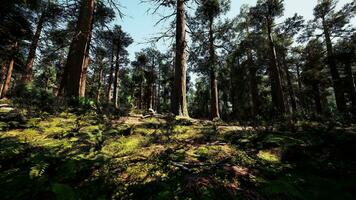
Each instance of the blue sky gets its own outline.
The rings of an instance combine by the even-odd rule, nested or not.
[[[129,33],[133,38],[135,42],[129,47],[130,59],[134,59],[134,53],[140,51],[140,49],[150,46],[150,44],[145,43],[149,38],[156,35],[160,32],[164,31],[165,26],[164,24],[160,24],[155,27],[155,23],[160,19],[160,15],[165,15],[170,14],[171,10],[161,10],[155,15],[148,13],[148,9],[153,8],[153,6],[149,4],[145,3],[141,3],[140,4],[141,0],[120,0],[120,2],[123,7],[122,11],[127,15],[122,19],[117,19],[114,23],[121,25],[125,31]],[[283,18],[292,16],[296,13],[303,15],[306,20],[312,19],[313,15],[313,9],[317,2],[317,0],[285,0],[285,15]],[[245,4],[254,5],[256,2],[256,0],[231,0],[231,10],[226,15],[228,18],[235,17],[239,12],[241,5]],[[159,49],[165,51],[169,46],[169,44],[164,42],[160,42],[155,46]],[[339,7],[346,3],[353,0],[339,0]]]

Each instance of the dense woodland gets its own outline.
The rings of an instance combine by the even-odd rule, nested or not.
[[[148,6],[147,15],[161,16],[156,25],[165,27],[163,32],[147,39],[147,47],[130,56],[128,49],[136,40],[119,24],[126,18],[124,1],[116,0],[13,0],[0,2],[0,194],[3,199],[356,199],[356,162],[355,158],[356,126],[356,1],[319,0],[313,9],[314,19],[306,20],[300,15],[284,16],[285,2],[281,0],[258,0],[253,6],[243,5],[233,19],[225,15],[230,11],[231,0],[142,0],[141,4]],[[164,41],[167,51],[163,51],[154,44]]]

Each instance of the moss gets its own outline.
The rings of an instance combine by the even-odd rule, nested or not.
[[[135,134],[147,135],[151,135],[157,131],[156,129],[141,127],[136,127],[138,128],[134,128],[132,132]]]
[[[123,156],[128,155],[140,150],[140,146],[141,147],[145,146],[148,142],[148,138],[145,137],[141,135],[136,134],[128,137],[124,137],[110,139],[106,141],[102,149],[102,152],[109,155],[114,156]]]
[[[280,156],[276,154],[278,153],[275,151],[271,151],[261,150],[257,155],[257,157],[263,160],[273,163],[279,163],[280,161]]]
[[[79,133],[91,133],[99,131],[100,129],[99,125],[90,125],[92,126],[87,126],[80,128]]]
[[[193,120],[192,119],[188,117],[184,117],[176,116],[174,120],[175,120],[174,123],[178,125],[182,125],[189,126],[194,124]]]

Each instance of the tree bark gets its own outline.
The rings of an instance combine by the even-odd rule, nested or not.
[[[323,17],[322,21],[323,27],[323,31],[325,39],[327,50],[327,54],[328,64],[330,71],[332,79],[334,91],[335,98],[338,111],[343,112],[345,111],[346,107],[346,103],[342,81],[339,74],[334,56],[333,50],[330,33],[329,29],[325,22],[325,20]]]
[[[86,87],[87,73],[90,61],[90,48],[91,44],[92,32],[94,24],[94,10],[93,12],[93,16],[91,20],[91,26],[90,30],[89,39],[87,43],[87,46],[85,54],[84,59],[81,76],[80,83],[80,87],[79,96],[81,97],[85,97],[86,89]],[[95,2],[94,5],[95,7]]]
[[[112,99],[113,97],[112,92],[113,78],[113,74],[115,69],[114,60],[114,49],[115,43],[113,39],[112,45],[111,60],[111,64],[109,74],[108,86],[108,90],[107,92],[108,96],[107,103],[110,104],[112,103]]]
[[[278,68],[276,51],[275,46],[272,35],[272,24],[269,19],[268,21],[269,21],[267,26],[268,36],[269,46],[271,55],[270,56],[270,69],[269,67],[271,86],[272,100],[274,107],[276,113],[280,115],[284,114],[285,112],[285,105],[284,98],[281,81],[279,69]]]
[[[0,75],[0,94],[1,96],[1,92],[4,84],[4,77],[6,73],[6,67],[7,63],[8,62],[4,61],[1,66]]]
[[[13,54],[9,63],[8,69],[6,75],[6,76],[1,92],[0,99],[6,98],[7,93],[10,86],[12,74],[15,61],[14,60],[14,56]],[[15,42],[13,46],[13,47],[16,51],[18,47],[18,42]]]
[[[21,80],[21,84],[28,84],[32,82],[32,74],[33,64],[36,56],[36,52],[38,44],[41,34],[45,20],[45,11],[40,15],[39,19],[34,37],[33,36],[32,42],[30,46],[29,52],[25,67],[25,73],[22,78]]]
[[[220,117],[219,109],[218,90],[217,71],[216,67],[215,52],[214,42],[213,25],[213,19],[212,17],[209,21],[209,45],[210,63],[210,67],[211,95],[211,111],[210,115],[211,119],[219,119]]]
[[[187,101],[186,92],[186,52],[186,32],[185,28],[186,24],[185,9],[185,0],[177,0],[176,28],[176,49],[175,70],[174,83],[173,93],[174,97],[173,99],[172,106],[174,114],[180,116],[189,117]]]
[[[96,102],[100,103],[98,102],[100,102],[101,90],[103,78],[103,73],[104,67],[102,63],[100,66],[98,80],[98,86],[96,96]]]
[[[114,105],[116,109],[119,109],[119,85],[120,61],[120,53],[121,43],[118,39],[117,44],[116,61],[116,63],[114,75],[114,82],[113,95],[114,93],[113,99]]]
[[[64,90],[64,94],[68,97],[79,97],[83,94],[81,94],[82,77],[86,76],[85,67],[86,67],[85,63],[87,62],[86,55],[89,49],[89,45],[91,36],[91,32],[93,16],[94,12],[95,0],[81,0],[80,12],[77,23],[76,32],[71,44],[68,55],[66,66],[65,66],[68,70],[67,76],[65,78]]]
[[[296,105],[296,100],[295,93],[293,87],[291,76],[289,72],[289,71],[286,59],[286,56],[284,52],[283,55],[282,60],[285,73],[286,73],[287,85],[288,92],[293,113],[296,113],[297,110]]]
[[[5,80],[1,93],[1,99],[6,98],[7,93],[10,86],[10,85],[12,74],[14,63],[14,58],[12,58],[9,64],[8,69]]]
[[[319,84],[317,83],[313,83],[312,86],[314,94],[314,99],[316,111],[319,114],[323,113],[322,112],[322,107],[321,100],[320,91]]]

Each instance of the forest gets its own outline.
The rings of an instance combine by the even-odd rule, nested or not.
[[[137,0],[137,7],[142,6],[147,10],[142,15],[158,18],[151,30],[163,30],[154,35],[147,35],[143,46],[122,24],[130,18],[126,7],[132,0],[1,0],[0,4],[0,199],[22,199],[51,200],[104,199],[185,199],[307,200],[311,199],[352,200],[356,198],[356,0],[313,0],[315,7],[303,6],[313,14],[311,20],[300,13],[291,14],[286,9],[291,0],[254,0],[237,8],[232,6],[241,0]],[[148,31],[138,27],[141,33]]]

